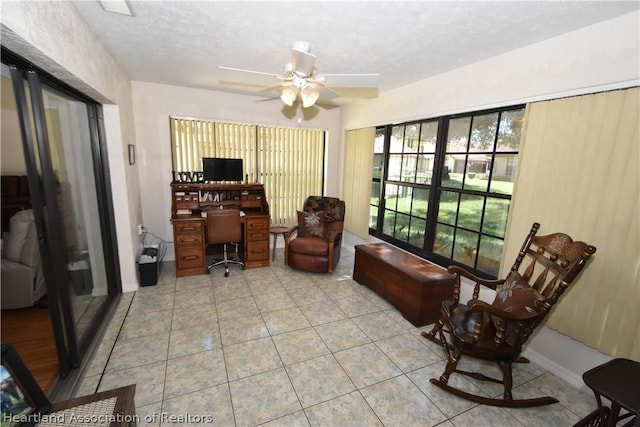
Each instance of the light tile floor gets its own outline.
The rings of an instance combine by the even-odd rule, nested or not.
[[[387,302],[352,280],[353,253],[344,248],[339,267],[333,274],[314,274],[297,271],[283,266],[281,248],[271,267],[243,270],[232,265],[230,277],[225,278],[220,268],[210,274],[176,279],[172,263],[164,263],[158,284],[124,295],[80,386],[79,396],[136,382],[136,403],[139,425],[170,425],[271,426],[545,426],[571,426],[595,407],[594,397],[585,390],[578,390],[535,364],[518,364],[514,369],[514,397],[533,397],[550,394],[559,399],[559,404],[527,409],[506,409],[480,405],[453,396],[433,386],[428,379],[440,376],[444,366],[444,354],[440,348],[420,336],[421,330],[412,326]],[[449,383],[464,389],[495,396],[500,394],[500,387],[453,375]],[[472,369],[481,363],[467,358],[459,366]],[[486,364],[484,371],[498,375],[498,369]]]

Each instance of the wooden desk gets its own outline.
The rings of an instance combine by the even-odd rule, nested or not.
[[[263,185],[259,184],[215,184],[193,183],[172,183],[171,187],[172,205],[172,216],[171,221],[173,226],[176,267],[176,276],[181,277],[206,273],[206,218],[201,215],[205,208],[236,207],[242,210],[246,215],[242,217],[243,229],[243,260],[246,268],[269,266],[269,230],[270,218]]]
[[[39,427],[86,424],[88,426],[136,426],[138,418],[135,413],[134,395],[136,385],[131,385],[59,402],[53,404],[47,419],[51,421],[38,423]]]

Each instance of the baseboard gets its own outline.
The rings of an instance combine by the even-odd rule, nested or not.
[[[522,354],[532,362],[537,364],[578,389],[584,388],[586,387],[581,376],[576,374],[545,356],[533,350],[528,349]]]

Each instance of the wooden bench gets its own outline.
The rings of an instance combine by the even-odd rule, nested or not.
[[[353,279],[362,285],[369,287],[397,308],[408,321],[418,327],[433,323],[439,319],[441,302],[446,299],[453,299],[455,276],[449,273],[444,269],[409,253],[385,243],[355,245],[355,261],[353,275]]]

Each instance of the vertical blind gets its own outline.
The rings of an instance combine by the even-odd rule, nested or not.
[[[194,172],[202,170],[202,157],[242,158],[244,170],[249,183],[259,182],[264,184],[268,202],[270,207],[271,222],[275,225],[291,225],[297,223],[297,210],[301,209],[304,199],[310,195],[322,195],[325,145],[325,131],[319,130],[219,122],[170,117],[170,124],[172,143],[172,160],[173,172]]]
[[[375,128],[366,128],[347,131],[346,138],[346,146],[344,170],[343,197],[345,204],[350,208],[346,210],[345,219],[345,229],[364,239],[369,239],[369,224],[374,145],[375,135]]]
[[[256,157],[255,153],[256,139],[256,126],[249,124],[225,123],[215,122],[215,133],[214,146],[216,155],[213,157],[232,158],[242,158],[244,171],[247,176],[248,182],[256,182]]]
[[[640,158],[639,111],[640,88],[623,90],[535,103],[527,106],[520,171],[515,190],[502,270],[504,276],[532,222],[541,222],[540,235],[560,231],[597,247],[597,252],[548,317],[547,326],[612,356],[640,360],[640,203]]]
[[[215,151],[214,138],[215,134],[214,127],[214,122],[199,120],[176,119],[170,118],[170,127],[172,142],[172,166],[174,172],[189,172],[202,170],[202,157],[216,157]]]
[[[261,180],[268,189],[278,188],[277,192],[272,191],[268,198],[273,225],[292,225],[297,223],[297,211],[301,209],[304,199],[310,195],[322,195],[324,160],[324,131],[291,128],[258,126],[258,168]]]

